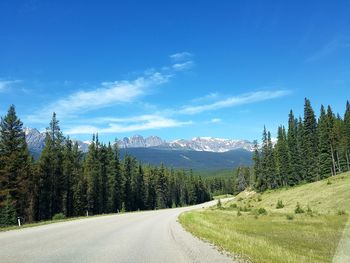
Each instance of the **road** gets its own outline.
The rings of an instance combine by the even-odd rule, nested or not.
[[[227,256],[222,254],[210,245],[194,237],[183,229],[177,221],[179,214],[185,211],[214,205],[215,200],[207,203],[190,207],[130,213],[90,218],[52,224],[4,232],[0,232],[0,263],[33,262],[37,263],[60,262],[96,262],[100,263],[109,262],[121,263],[128,262],[136,263],[141,262],[174,262],[178,263],[185,262],[232,262],[233,260]]]

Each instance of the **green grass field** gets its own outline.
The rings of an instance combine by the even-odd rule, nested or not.
[[[340,240],[342,237],[342,233],[350,214],[350,172],[326,180],[287,189],[281,189],[260,194],[247,191],[239,194],[234,200],[224,204],[220,207],[213,207],[209,209],[187,212],[180,216],[180,221],[185,228],[196,236],[209,241],[221,248],[252,262],[331,262]],[[295,209],[298,202],[304,213],[295,214]],[[278,201],[283,203],[277,208]]]

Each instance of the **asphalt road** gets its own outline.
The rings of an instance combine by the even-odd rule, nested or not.
[[[178,215],[184,211],[213,205],[215,201],[190,207],[121,214],[70,221],[5,232],[0,232],[0,263],[33,262],[37,263],[62,262],[96,262],[100,263],[109,262],[159,262],[166,263],[174,262],[178,263],[185,262],[232,262],[233,260],[227,256],[222,254],[210,245],[194,237],[182,229],[181,225],[177,221]]]

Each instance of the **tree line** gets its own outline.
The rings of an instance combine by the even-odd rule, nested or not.
[[[335,114],[330,105],[326,108],[321,104],[319,117],[317,119],[309,99],[305,98],[303,118],[296,118],[291,110],[289,114],[288,123],[288,127],[280,126],[277,133],[277,141],[274,145],[271,138],[271,134],[264,126],[261,148],[255,140],[253,175],[252,181],[255,188],[260,191],[287,186],[293,186],[305,182],[312,182],[326,178],[346,171],[350,171],[350,106],[349,101],[347,101],[344,115]]]
[[[127,154],[122,161],[116,144],[106,144],[99,142],[98,135],[94,135],[86,155],[81,152],[77,143],[63,136],[55,112],[46,132],[45,146],[38,160],[34,160],[28,149],[22,123],[16,114],[15,107],[11,105],[5,117],[1,118],[0,129],[0,226],[16,224],[18,216],[29,222],[52,219],[55,215],[60,214],[67,217],[118,212],[174,207],[201,203],[211,199],[210,188],[210,182],[206,182],[202,177],[193,175],[191,171],[175,170],[162,165],[158,166],[143,165],[133,157]]]

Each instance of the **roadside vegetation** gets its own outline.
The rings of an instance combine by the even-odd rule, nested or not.
[[[64,136],[60,128],[59,122],[54,112],[46,134],[45,145],[38,160],[34,160],[28,149],[23,124],[16,114],[15,108],[12,104],[5,116],[0,119],[0,227],[16,225],[19,218],[26,223],[41,221],[56,220],[80,216],[114,213],[128,211],[149,210],[183,206],[201,203],[211,199],[208,183],[202,177],[193,175],[191,171],[177,170],[160,165],[156,167],[142,164],[132,156],[127,155],[121,160],[117,144],[106,144],[99,141],[98,134],[94,135],[86,154],[82,153],[77,143]]]
[[[199,237],[212,242],[219,247],[252,262],[331,262],[337,247],[350,213],[350,172],[317,182],[289,188],[285,188],[258,193],[247,190],[236,196],[234,200],[208,209],[184,213],[180,217],[180,221],[187,230]]]
[[[303,118],[296,118],[291,110],[288,117],[288,127],[280,126],[277,132],[277,141],[273,142],[270,132],[264,127],[261,146],[256,141],[253,159],[254,163],[249,174],[239,170],[236,179],[237,190],[241,191],[232,202],[225,203],[219,202],[217,206],[210,209],[183,214],[179,219],[185,228],[194,234],[209,241],[226,250],[253,262],[331,262],[349,216],[350,205],[350,104],[347,100],[344,117],[334,113],[331,106],[325,107],[321,105],[319,117],[317,118],[309,100],[305,98]]]

